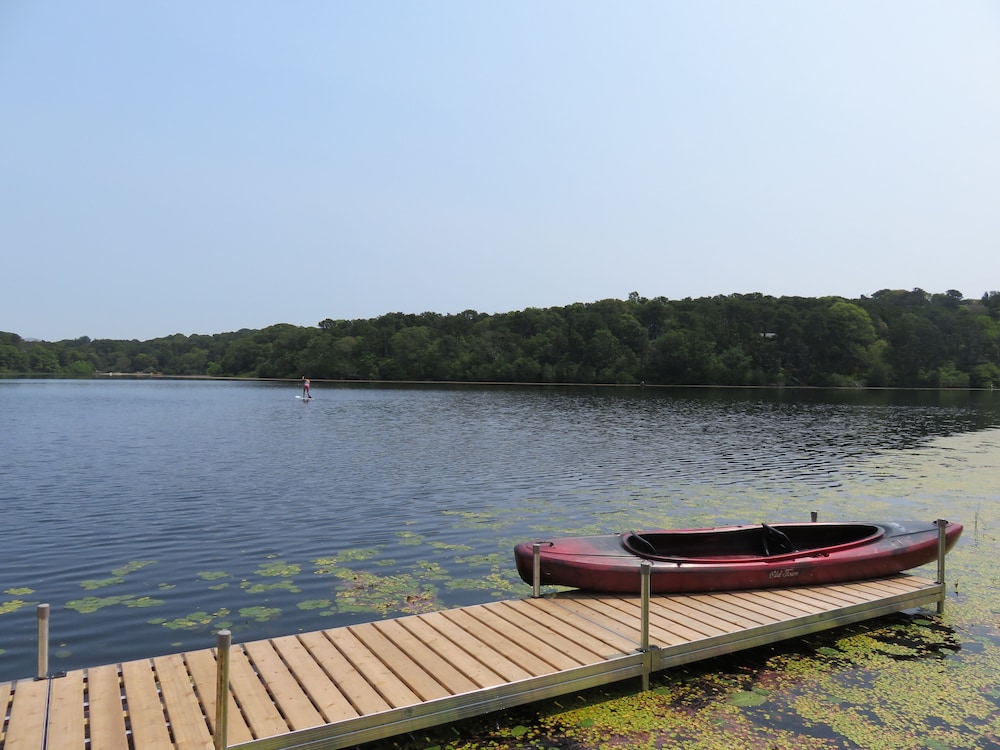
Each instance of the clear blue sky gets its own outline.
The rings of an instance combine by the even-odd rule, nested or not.
[[[388,312],[500,312],[639,295],[674,299],[739,293],[856,298],[883,289],[957,290],[975,299],[1000,287],[1000,8],[994,0],[691,1],[401,2],[258,2],[254,0],[0,0],[0,329],[43,339],[153,337],[380,316]]]

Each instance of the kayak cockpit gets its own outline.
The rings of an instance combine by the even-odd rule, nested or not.
[[[886,534],[884,528],[875,524],[856,523],[836,524],[805,523],[801,524],[760,525],[711,529],[671,531],[625,532],[620,538],[622,546],[629,552],[645,559],[698,563],[747,561],[778,558],[822,555],[833,551],[873,542]]]

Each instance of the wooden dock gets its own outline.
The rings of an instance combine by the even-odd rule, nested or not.
[[[871,581],[778,590],[650,597],[648,627],[649,649],[641,649],[642,602],[639,596],[612,596],[570,592],[492,603],[235,645],[229,651],[227,747],[260,750],[284,748],[342,748],[625,679],[644,679],[657,670],[857,622],[945,599],[944,584],[905,574]],[[72,671],[62,676],[0,684],[0,749],[5,750],[211,750],[215,745],[217,678],[216,648]]]

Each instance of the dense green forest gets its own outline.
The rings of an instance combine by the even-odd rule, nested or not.
[[[55,342],[28,341],[13,333],[0,333],[0,376],[89,376],[110,372],[194,376],[360,380],[573,383],[577,384],[760,385],[932,387],[1000,387],[1000,292],[988,292],[980,299],[966,299],[955,289],[939,294],[917,290],[883,290],[859,299],[784,297],[746,294],[682,300],[646,299],[633,292],[627,300],[610,299],[543,309],[533,308],[493,315],[469,310],[454,315],[389,313],[370,320],[323,320],[312,328],[279,323],[263,329],[206,335],[175,335],[143,342],[82,338]]]

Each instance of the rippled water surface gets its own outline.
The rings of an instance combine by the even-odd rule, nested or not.
[[[51,603],[52,669],[69,669],[212,645],[212,632],[225,625],[239,641],[316,629],[431,607],[451,606],[528,593],[513,569],[511,545],[547,533],[603,532],[642,527],[804,519],[812,509],[836,519],[839,507],[816,498],[850,479],[854,487],[865,485],[863,461],[920,444],[930,438],[1000,424],[1000,399],[992,393],[521,388],[439,388],[315,385],[313,402],[295,400],[296,386],[276,383],[96,380],[92,381],[0,381],[0,499],[4,515],[0,570],[0,681],[30,675],[35,667],[35,604]],[[734,498],[764,497],[750,518]]]

